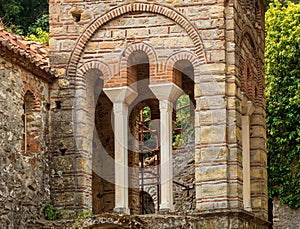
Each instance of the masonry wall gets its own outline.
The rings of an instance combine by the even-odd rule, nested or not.
[[[235,58],[235,63],[236,69],[233,65],[231,70],[237,69],[237,74],[233,77],[232,71],[227,79],[230,86],[233,78],[237,81],[237,85],[235,99],[230,95],[230,99],[234,99],[238,104],[241,100],[241,93],[245,93],[249,100],[254,104],[255,108],[254,112],[250,117],[250,148],[251,190],[251,207],[254,214],[267,220],[268,199],[267,184],[266,128],[265,117],[265,97],[264,92],[265,88],[264,71],[264,1],[237,1],[234,7],[235,14],[234,21],[236,25],[234,31],[233,37],[237,45],[234,52]],[[240,128],[240,119],[241,111],[236,113],[237,127]],[[234,117],[231,110],[228,116]],[[241,146],[239,138],[237,138],[238,145]]]
[[[186,144],[185,147],[177,149],[178,150],[173,151],[173,170],[174,178],[173,180],[186,187],[181,186],[177,184],[173,184],[174,192],[175,211],[180,212],[193,212],[196,207],[196,202],[195,181],[195,177],[194,154],[194,144],[190,142],[190,143]]]
[[[254,131],[251,140],[251,165],[252,169],[251,180],[252,184],[251,193],[253,212],[245,213],[267,220],[266,164],[263,66],[263,51],[264,47],[263,34],[263,2],[257,1],[252,5],[248,5],[246,1],[162,1],[145,1],[141,2],[121,1],[52,1],[50,3],[50,46],[52,66],[58,70],[61,78],[52,94],[52,99],[60,102],[61,107],[54,116],[60,117],[52,122],[53,129],[60,128],[60,132],[53,132],[53,143],[51,147],[54,154],[54,185],[59,182],[59,186],[53,185],[53,196],[56,205],[65,209],[66,214],[74,215],[81,209],[91,209],[91,182],[92,167],[89,131],[93,126],[84,121],[90,112],[86,107],[87,99],[86,90],[87,72],[92,69],[96,69],[102,73],[98,75],[104,80],[104,87],[130,86],[134,79],[127,76],[128,58],[134,52],[144,52],[149,59],[150,83],[174,82],[178,83],[172,73],[173,68],[178,61],[185,60],[189,61],[193,67],[195,87],[194,94],[196,102],[195,119],[195,174],[196,210],[204,214],[211,212],[229,212],[233,210],[243,211],[243,195],[242,160],[243,156],[241,139],[243,130],[241,129],[242,91],[256,104],[256,109],[251,118],[251,127]],[[257,82],[246,87],[244,63],[251,63],[251,75],[256,75],[251,82]],[[66,160],[70,162],[70,167],[56,166]],[[251,39],[245,39],[247,33]],[[255,10],[257,5],[259,10]],[[60,153],[64,149],[65,153]]]
[[[280,201],[278,200],[274,200],[273,203],[273,225],[272,225],[274,229],[278,229],[283,228],[283,229],[292,228],[299,228],[300,226],[300,209],[292,209],[290,208],[286,205],[280,205]]]
[[[194,152],[194,143],[189,143],[184,146],[173,151],[173,175],[174,173],[173,181],[177,183],[173,183],[174,199],[175,211],[182,214],[191,213],[195,210],[196,205],[195,180]],[[145,173],[144,176],[146,179],[144,182],[144,191],[148,193],[151,197],[153,201],[153,205],[145,206],[157,213],[157,197],[157,185],[148,185],[146,184],[158,182],[157,181],[152,174],[146,172],[151,172],[156,174],[157,170],[156,166],[154,166],[154,161],[149,165],[145,165],[144,170]]]
[[[2,228],[30,228],[36,220],[43,218],[43,208],[46,203],[50,203],[49,168],[49,157],[47,149],[48,137],[49,132],[48,125],[49,118],[47,108],[49,101],[49,91],[48,84],[39,79],[29,71],[12,62],[11,54],[1,50],[0,65],[0,76],[1,80],[0,85],[0,224]],[[31,147],[24,146],[24,139],[25,135],[24,124],[24,96],[29,90],[34,101],[34,111],[27,118],[28,121],[35,120],[34,124],[27,127],[31,129],[27,133],[35,132],[35,139],[31,141]]]

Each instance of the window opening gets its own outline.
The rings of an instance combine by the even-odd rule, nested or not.
[[[140,193],[148,193],[145,191],[145,187],[152,186],[156,188],[156,210],[159,211],[160,189],[160,173],[159,168],[160,160],[159,137],[158,131],[151,123],[151,108],[147,106],[140,110],[137,122],[138,127],[139,139],[140,144],[139,145],[140,174],[139,185],[140,183]],[[148,211],[146,195],[140,195],[141,201],[141,214],[145,214],[154,213]]]
[[[191,115],[192,110],[191,107],[193,106],[189,96],[185,94],[179,97],[176,102],[176,122],[175,127],[173,133],[173,147],[180,147],[187,143],[193,141],[194,137],[194,127],[193,122],[191,119],[192,113]]]
[[[22,149],[24,153],[31,152],[37,152],[40,150],[39,135],[39,131],[40,125],[39,120],[36,119],[35,115],[37,111],[38,107],[35,103],[35,98],[33,94],[29,91],[27,91],[24,96],[24,100],[23,109],[24,109],[23,122],[24,126],[23,139]]]

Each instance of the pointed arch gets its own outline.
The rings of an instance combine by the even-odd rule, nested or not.
[[[41,109],[41,94],[39,90],[37,90],[37,87],[31,85],[34,85],[33,82],[28,82],[27,84],[22,87],[21,94],[21,99],[24,101],[26,93],[30,92],[32,96],[34,102],[33,106],[35,111],[40,111]]]

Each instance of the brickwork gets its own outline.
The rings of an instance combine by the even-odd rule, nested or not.
[[[43,220],[43,207],[49,202],[61,210],[63,218],[75,218],[80,211],[91,211],[101,215],[84,220],[80,226],[105,226],[122,227],[130,225],[137,228],[256,228],[267,228],[267,197],[265,99],[264,94],[265,84],[263,74],[264,36],[264,0],[245,1],[206,0],[198,1],[168,0],[150,1],[112,0],[50,0],[50,55],[51,65],[57,72],[59,78],[55,79],[55,72],[49,67],[48,50],[37,44],[8,33],[0,27],[0,137],[0,225],[7,228],[61,228],[75,226],[74,219],[52,223]],[[139,190],[139,160],[136,121],[138,112],[145,106],[151,107],[151,119],[170,121],[169,133],[175,120],[175,112],[171,110],[176,96],[163,90],[171,89],[179,95],[182,91],[187,94],[195,108],[191,113],[195,129],[195,145],[186,152],[179,151],[173,154],[173,180],[178,183],[172,186],[176,214],[158,212],[154,215],[136,216],[140,213],[141,196]],[[118,175],[115,169],[123,165],[115,163],[118,153],[115,149],[116,136],[125,136],[113,131],[118,124],[123,125],[122,120],[114,120],[114,115],[125,116],[128,108],[129,139],[128,143],[129,189],[128,207],[131,215],[119,216],[112,213],[117,206],[115,197],[121,194],[126,196],[115,183]],[[279,228],[299,226],[289,220],[290,214],[297,219],[297,212],[274,203],[274,226]],[[246,165],[243,160],[247,155],[244,149],[245,126],[242,120],[249,115],[249,144],[250,164]],[[245,166],[250,166],[250,206],[244,206]],[[107,94],[103,90],[126,86],[127,99],[114,94]],[[180,184],[191,184],[191,190],[182,190]],[[173,203],[166,201],[165,206],[172,208]],[[254,111],[247,110],[250,102]],[[110,98],[115,98],[114,105]],[[160,201],[154,198],[154,203]]]
[[[241,5],[242,11],[238,5],[236,10],[240,12],[239,16],[241,20],[237,24],[236,30],[241,35],[236,37],[239,45],[237,50],[239,69],[238,80],[240,80],[241,86],[241,90],[246,93],[255,104],[256,108],[250,119],[250,130],[251,134],[250,139],[251,161],[251,193],[252,209],[254,213],[266,219],[267,217],[267,204],[268,200],[267,187],[267,173],[266,168],[267,164],[266,147],[265,149],[266,141],[265,106],[265,101],[264,94],[265,84],[263,76],[264,31],[263,24],[264,23],[263,6],[260,1],[251,1]]]
[[[121,1],[54,1],[50,2],[50,49],[52,66],[59,72],[60,80],[53,86],[51,100],[60,103],[59,109],[52,109],[53,117],[52,126],[53,178],[52,193],[55,206],[62,208],[65,217],[73,216],[82,209],[93,210],[93,188],[92,180],[94,167],[92,140],[93,136],[95,108],[87,106],[97,99],[98,94],[90,93],[96,90],[87,86],[93,76],[103,80],[103,88],[114,88],[129,85],[139,93],[133,104],[128,104],[130,109],[150,95],[154,98],[147,85],[155,85],[173,82],[188,93],[196,105],[195,114],[195,210],[209,218],[211,214],[225,214],[224,219],[234,219],[230,212],[237,212],[237,227],[242,229],[254,216],[256,224],[266,228],[267,210],[266,155],[265,140],[265,110],[263,68],[264,37],[263,20],[263,1],[253,1],[252,5],[244,1],[196,1],[192,2],[180,1],[145,1],[141,2]],[[251,202],[252,212],[244,211],[243,199],[243,150],[241,117],[244,108],[242,102],[245,98],[255,104],[255,110],[250,118],[251,192]],[[113,114],[108,111],[100,117],[105,120]],[[137,81],[147,80],[146,87],[141,90],[141,84]],[[212,220],[206,224],[217,225]],[[130,164],[135,164],[133,159]]]

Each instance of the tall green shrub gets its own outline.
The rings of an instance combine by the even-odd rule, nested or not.
[[[296,208],[300,207],[300,5],[289,2],[284,5],[277,0],[275,0],[266,13],[266,38],[265,61],[266,84],[267,114],[267,130],[268,162],[268,170],[269,194],[270,198],[279,197],[283,204],[288,204],[291,208]]]

